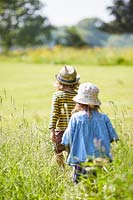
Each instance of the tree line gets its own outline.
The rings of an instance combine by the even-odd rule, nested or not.
[[[50,23],[48,18],[42,15],[42,9],[46,6],[39,1],[41,0],[0,0],[0,46],[3,47],[4,51],[8,51],[13,47],[23,47],[21,48],[32,46],[41,45],[45,43],[49,43],[53,35],[53,31],[58,29]],[[107,11],[109,11],[109,14],[115,18],[109,23],[102,22],[98,28],[103,32],[120,34],[125,33],[133,33],[133,0],[112,0],[113,2],[112,6],[107,7]],[[65,33],[64,38],[56,38],[56,44],[60,44],[67,46],[74,46],[79,47],[87,45],[78,32],[74,26],[69,27],[65,27]],[[63,39],[65,39],[65,43],[63,44]]]

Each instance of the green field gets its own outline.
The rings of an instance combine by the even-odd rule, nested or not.
[[[54,85],[55,79],[55,75],[63,65],[57,65],[35,64],[13,63],[0,63],[0,91],[2,96],[3,90],[6,90],[6,94],[8,98],[12,96],[14,99],[17,107],[20,108],[24,105],[28,113],[30,112],[30,115],[35,112],[39,112],[48,114],[49,112],[52,94],[55,90]],[[101,67],[97,66],[76,66],[76,68],[81,77],[81,83],[86,82],[92,82],[98,85],[101,91],[100,94],[100,98],[104,105],[111,101],[115,102],[118,106],[122,106],[133,107],[133,100],[132,91],[133,81],[132,77],[133,73],[133,68],[124,66]]]
[[[71,168],[67,166],[65,171],[59,170],[54,159],[52,147],[50,140],[48,126],[52,94],[55,90],[54,85],[55,79],[55,75],[63,65],[43,64],[31,64],[15,62],[0,62],[0,138],[0,200],[28,200],[79,199],[83,200],[86,199],[109,199],[114,200],[116,199],[131,200],[133,195],[133,134],[132,130],[133,106],[133,68],[125,66],[84,66],[79,65],[75,66],[81,77],[81,83],[86,82],[94,82],[100,89],[100,98],[102,102],[102,110],[109,115],[120,137],[120,142],[113,147],[114,159],[114,163],[106,167],[110,171],[106,174],[101,172],[97,179],[98,191],[94,192],[92,187],[84,187],[82,183],[75,187],[71,182]]]

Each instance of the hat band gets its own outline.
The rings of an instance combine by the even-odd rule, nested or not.
[[[72,80],[66,80],[62,79],[59,75],[58,78],[58,80],[64,82],[69,83],[73,83],[77,80],[76,79]]]

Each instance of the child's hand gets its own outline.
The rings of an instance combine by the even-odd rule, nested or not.
[[[117,140],[113,139],[113,140],[111,144],[111,154],[113,155],[118,152],[118,145]]]
[[[116,142],[119,140],[117,140],[114,138],[113,137],[112,146],[116,148],[118,147],[118,143]]]

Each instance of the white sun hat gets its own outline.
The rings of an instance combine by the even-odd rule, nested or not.
[[[97,87],[97,86],[92,83],[91,83],[87,82],[89,83],[84,83],[79,86],[78,93],[73,99],[75,102],[88,105],[96,105],[100,106],[101,104],[100,100],[98,98],[98,94],[100,91]]]

